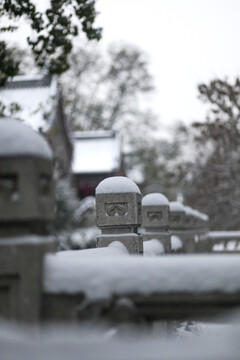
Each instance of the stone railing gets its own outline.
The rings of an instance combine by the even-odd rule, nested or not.
[[[120,177],[108,178],[101,182],[96,189],[96,206],[97,224],[103,233],[97,237],[97,249],[51,253],[56,251],[54,242],[46,235],[47,224],[54,218],[54,200],[52,168],[52,154],[46,142],[41,136],[21,123],[9,119],[0,121],[0,295],[0,314],[3,318],[25,322],[38,322],[44,320],[74,321],[92,318],[107,318],[122,321],[148,322],[163,319],[178,319],[219,314],[224,309],[228,310],[240,306],[240,257],[201,255],[173,255],[174,252],[194,253],[204,250],[208,243],[208,220],[205,215],[177,203],[169,203],[165,196],[157,193],[145,195],[141,201],[141,193],[137,185],[128,178]]]

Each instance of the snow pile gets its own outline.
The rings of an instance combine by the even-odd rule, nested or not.
[[[162,255],[165,253],[164,248],[162,244],[159,240],[155,239],[150,239],[152,240],[145,241],[143,242],[144,256],[157,256]]]
[[[223,243],[218,243],[220,244],[216,244],[214,245],[212,250],[215,251],[224,251],[225,249],[225,247]]]
[[[204,337],[204,333],[197,337],[182,337],[178,338],[174,337],[161,336],[162,334],[152,337],[146,332],[135,332],[131,329],[127,329],[127,336],[121,337],[116,327],[109,328],[98,326],[81,326],[71,327],[63,324],[56,326],[35,328],[32,326],[15,326],[2,323],[0,327],[0,356],[1,360],[28,360],[32,359],[37,360],[77,360],[120,360],[124,359],[139,360],[157,360],[161,359],[176,360],[238,360],[240,351],[239,338],[240,333],[239,324],[230,328],[226,327],[221,333],[214,334],[210,332]]]
[[[179,237],[175,235],[171,235],[171,249],[175,251],[176,250],[178,250],[182,248],[183,246],[181,239]]]
[[[57,234],[57,239],[59,246],[60,250],[81,249],[95,248],[96,246],[96,240],[97,236],[101,234],[101,233],[100,229],[95,226],[91,226],[93,227],[85,227],[76,229],[72,231],[62,231]]]
[[[138,187],[133,181],[126,177],[118,176],[114,176],[116,177],[110,177],[105,179],[97,186],[96,190],[96,194],[109,193],[132,193],[130,192],[141,194],[140,190]]]
[[[233,240],[232,241],[228,241],[227,244],[221,243],[215,244],[213,247],[213,251],[223,251],[227,252],[227,251],[231,252],[238,251],[240,250],[240,246],[239,241]]]
[[[176,331],[176,335],[181,338],[188,337],[198,337],[202,335],[204,336],[215,335],[220,336],[218,335],[223,335],[227,332],[233,330],[233,325],[229,323],[227,324],[225,323],[221,324],[217,323],[212,323],[189,321],[183,321],[185,322],[181,322],[179,326],[177,326]]]
[[[50,293],[84,293],[90,299],[102,299],[112,297],[113,294],[119,295],[137,293],[146,295],[154,293],[164,294],[165,293],[204,293],[209,292],[232,293],[240,291],[240,255],[221,255],[217,256],[207,255],[190,255],[186,256],[178,255],[173,255],[161,257],[117,256],[111,257],[99,256],[98,248],[93,261],[89,261],[89,257],[79,256],[80,261],[72,260],[72,256],[67,251],[60,254],[50,254],[46,256],[44,268],[44,291]],[[74,259],[78,258],[75,252],[74,252]]]

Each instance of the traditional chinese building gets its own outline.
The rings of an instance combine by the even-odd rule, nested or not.
[[[64,177],[70,173],[71,169],[72,146],[69,129],[68,128],[68,122],[63,110],[63,98],[60,86],[56,77],[37,75],[33,76],[15,76],[12,80],[7,82],[6,86],[0,90],[0,101],[7,107],[14,103],[17,104],[20,109],[14,117],[25,122],[34,129],[44,134],[48,140],[53,150],[55,166],[58,169],[60,176]]]

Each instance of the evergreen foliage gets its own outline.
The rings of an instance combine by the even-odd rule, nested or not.
[[[8,77],[12,77],[18,74],[19,68],[19,64],[20,62],[15,60],[14,54],[14,50],[10,48],[7,48],[6,44],[4,41],[0,41],[0,87],[4,86],[8,78]]]
[[[185,199],[191,205],[207,213],[210,217],[212,229],[239,230],[240,193],[238,185],[240,182],[240,83],[238,78],[232,83],[226,80],[216,79],[207,84],[201,84],[199,87],[200,98],[205,102],[209,104],[210,108],[205,122],[194,122],[192,129],[192,134],[197,150],[197,155],[193,162],[185,165],[183,172],[188,173],[183,184]]]
[[[95,0],[51,0],[49,8],[42,12],[38,11],[32,0],[3,0],[0,6],[0,18],[4,16],[12,20],[21,18],[23,17],[30,25],[32,31],[30,36],[27,40],[30,47],[34,55],[36,64],[41,68],[43,68],[52,74],[60,74],[64,72],[69,68],[68,57],[72,50],[72,44],[74,37],[79,35],[80,30],[85,34],[89,40],[99,40],[101,37],[101,28],[95,28],[94,24],[96,16],[95,4]],[[2,41],[0,44],[0,70],[0,86],[4,85],[8,77],[11,77],[17,74],[19,64],[15,63],[11,55],[11,50],[7,48],[6,43]],[[0,27],[0,31],[4,32],[16,31],[16,26]]]

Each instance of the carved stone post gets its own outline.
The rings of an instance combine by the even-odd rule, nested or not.
[[[144,241],[150,240],[155,238],[159,240],[162,244],[166,253],[169,253],[171,250],[170,238],[169,225],[169,201],[165,196],[160,193],[152,193],[143,197],[142,202],[142,208],[143,218],[142,225],[144,229],[143,233],[142,233]]]
[[[194,211],[191,207],[187,206],[184,206],[185,210],[185,218],[184,222],[185,228],[184,241],[183,246],[184,244],[184,251],[187,253],[194,253],[196,249],[195,242],[195,238],[197,237],[196,226],[195,227],[196,221],[196,217]]]
[[[135,183],[126,177],[111,177],[103,180],[96,188],[96,222],[98,226],[102,231],[102,235],[97,237],[97,247],[105,247],[114,241],[119,241],[125,245],[125,246],[131,254],[143,254],[143,247],[142,236],[138,234],[138,227],[141,223],[141,192]]]
[[[184,224],[185,214],[185,210],[184,205],[177,201],[172,201],[174,202],[170,202],[170,230],[171,234],[172,250],[176,251],[175,250],[176,246],[174,246],[173,242],[177,240],[177,253],[178,252],[182,251],[182,248],[180,242],[183,244],[184,236],[185,225]],[[176,240],[174,237],[175,235],[177,238]],[[180,239],[181,240],[179,242],[178,239]]]
[[[37,322],[40,316],[42,289],[42,267],[43,257],[46,252],[55,250],[55,245],[51,239],[46,236],[46,225],[54,216],[54,198],[52,172],[52,153],[45,139],[29,127],[16,120],[8,119],[0,119],[0,317],[27,322]]]

